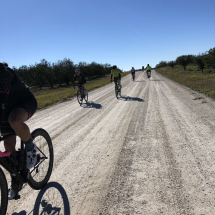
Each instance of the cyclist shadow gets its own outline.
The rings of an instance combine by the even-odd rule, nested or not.
[[[68,198],[66,193],[64,189],[59,183],[55,182],[50,182],[40,191],[36,200],[33,212],[33,215],[52,214],[61,214],[70,215],[70,207]]]
[[[26,211],[22,211],[18,213],[16,213],[16,212],[11,215],[27,215]]]
[[[101,106],[103,105],[92,102],[88,102],[84,104],[82,104],[83,109],[84,108],[91,108],[100,109],[103,107]]]
[[[34,207],[34,208],[28,215],[46,215],[44,214],[51,215],[55,214],[57,215],[61,214],[70,215],[70,209],[69,200],[67,196],[66,192],[64,189],[59,183],[55,182],[49,182],[39,193],[36,200]],[[21,211],[18,213],[14,213],[11,215],[27,215],[26,211]]]
[[[120,100],[129,101],[133,101],[144,102],[145,100],[140,98],[127,96],[122,96],[118,99]]]
[[[66,193],[64,189],[59,183],[55,182],[50,182],[40,191],[38,195],[35,203],[34,208],[28,215],[54,215],[52,214],[60,215],[58,214],[70,215],[70,207],[68,198]],[[11,215],[27,215],[27,211],[22,211],[18,213],[14,213]]]

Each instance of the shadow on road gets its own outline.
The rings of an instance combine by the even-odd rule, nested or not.
[[[55,182],[50,182],[40,191],[38,195],[35,203],[34,208],[31,212],[27,214],[26,211],[22,211],[18,213],[14,213],[11,215],[58,215],[62,214],[66,215],[70,215],[70,207],[68,198],[66,193],[64,189],[59,183]],[[25,203],[28,204],[28,202]]]
[[[164,81],[161,79],[156,79],[158,80],[154,79],[149,81]]]
[[[88,102],[81,105],[83,106],[81,107],[86,108],[91,108],[100,109],[103,107],[101,106],[103,105],[92,102]]]
[[[48,214],[48,215],[55,214],[57,215],[58,214],[70,215],[70,207],[68,198],[66,192],[62,186],[59,183],[55,182],[49,182],[40,192],[36,200],[33,212],[33,215],[37,215]]]
[[[141,80],[137,81],[136,80],[133,82],[147,82],[145,80]]]
[[[20,211],[22,212],[16,213],[16,212],[11,215],[27,215],[26,212],[27,211]]]
[[[144,99],[139,98],[135,97],[126,96],[122,96],[118,99],[120,100],[129,101],[135,101],[144,102]]]
[[[55,182],[50,182],[40,191],[38,195],[35,203],[34,208],[31,212],[27,214],[26,211],[22,211],[18,213],[13,213],[12,215],[60,215],[58,214],[70,215],[70,207],[68,198],[66,193],[64,189],[59,183]]]

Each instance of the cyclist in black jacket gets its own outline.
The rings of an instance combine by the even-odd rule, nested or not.
[[[77,79],[79,85],[82,85],[84,87],[85,93],[86,94],[87,94],[86,85],[86,81],[85,77],[83,73],[81,73],[80,69],[76,69],[75,71],[76,75],[75,73],[73,80],[73,85],[74,87],[74,83]],[[82,98],[81,99],[82,101]]]
[[[27,155],[26,166],[28,169],[32,168],[35,164],[37,160],[36,155],[36,146],[33,142],[31,136],[29,127],[23,122],[27,121],[34,114],[37,108],[37,102],[34,96],[31,92],[29,88],[25,83],[21,81],[15,72],[10,68],[9,68],[7,63],[3,62],[4,63],[0,63],[0,127],[1,135],[4,136],[15,132],[21,139],[25,143],[25,147],[27,151]],[[10,152],[12,156],[16,157],[16,152],[15,148],[16,142],[16,137],[12,137],[4,141],[5,150]],[[15,197],[15,193],[11,188],[8,194],[8,198],[11,199]]]

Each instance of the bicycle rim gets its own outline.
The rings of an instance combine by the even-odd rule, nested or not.
[[[118,94],[119,94],[119,97],[121,97],[121,88]]]
[[[37,152],[36,152],[38,160],[37,163],[34,168],[30,171],[30,175],[28,183],[34,189],[40,189],[44,187],[47,183],[51,175],[53,166],[54,155],[52,142],[50,137],[48,133],[44,130],[40,128],[35,130],[31,133],[33,140],[37,147]]]
[[[115,93],[117,99],[118,97],[118,90],[115,89]]]
[[[88,99],[88,91],[85,95],[85,100],[87,103]]]
[[[79,104],[81,105],[82,104],[81,97],[81,93],[79,89],[77,92],[77,99]]]
[[[0,169],[0,215],[5,215],[7,210],[8,200],[8,187],[6,179],[4,174],[1,168]]]

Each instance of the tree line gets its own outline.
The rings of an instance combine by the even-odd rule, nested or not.
[[[107,74],[110,74],[112,68],[110,64],[99,64],[95,62],[88,64],[85,62],[79,62],[78,64],[74,64],[70,59],[66,58],[60,60],[55,63],[51,63],[42,58],[41,63],[36,63],[33,65],[28,66],[24,65],[18,68],[13,67],[13,69],[17,74],[27,85],[41,88],[47,86],[52,88],[56,85],[61,86],[65,83],[68,87],[72,83],[75,73],[75,69],[79,68],[83,72],[85,76],[88,80],[94,78],[101,77]]]
[[[199,68],[204,74],[204,69],[215,69],[215,47],[204,53],[203,53],[196,55],[182,55],[176,58],[176,60],[172,61],[164,61],[158,62],[160,63],[156,65],[156,68],[159,68],[167,66],[174,68],[175,65],[179,65],[183,67],[185,72],[186,70],[186,66],[187,68],[188,64],[194,64],[198,66],[198,70]]]

